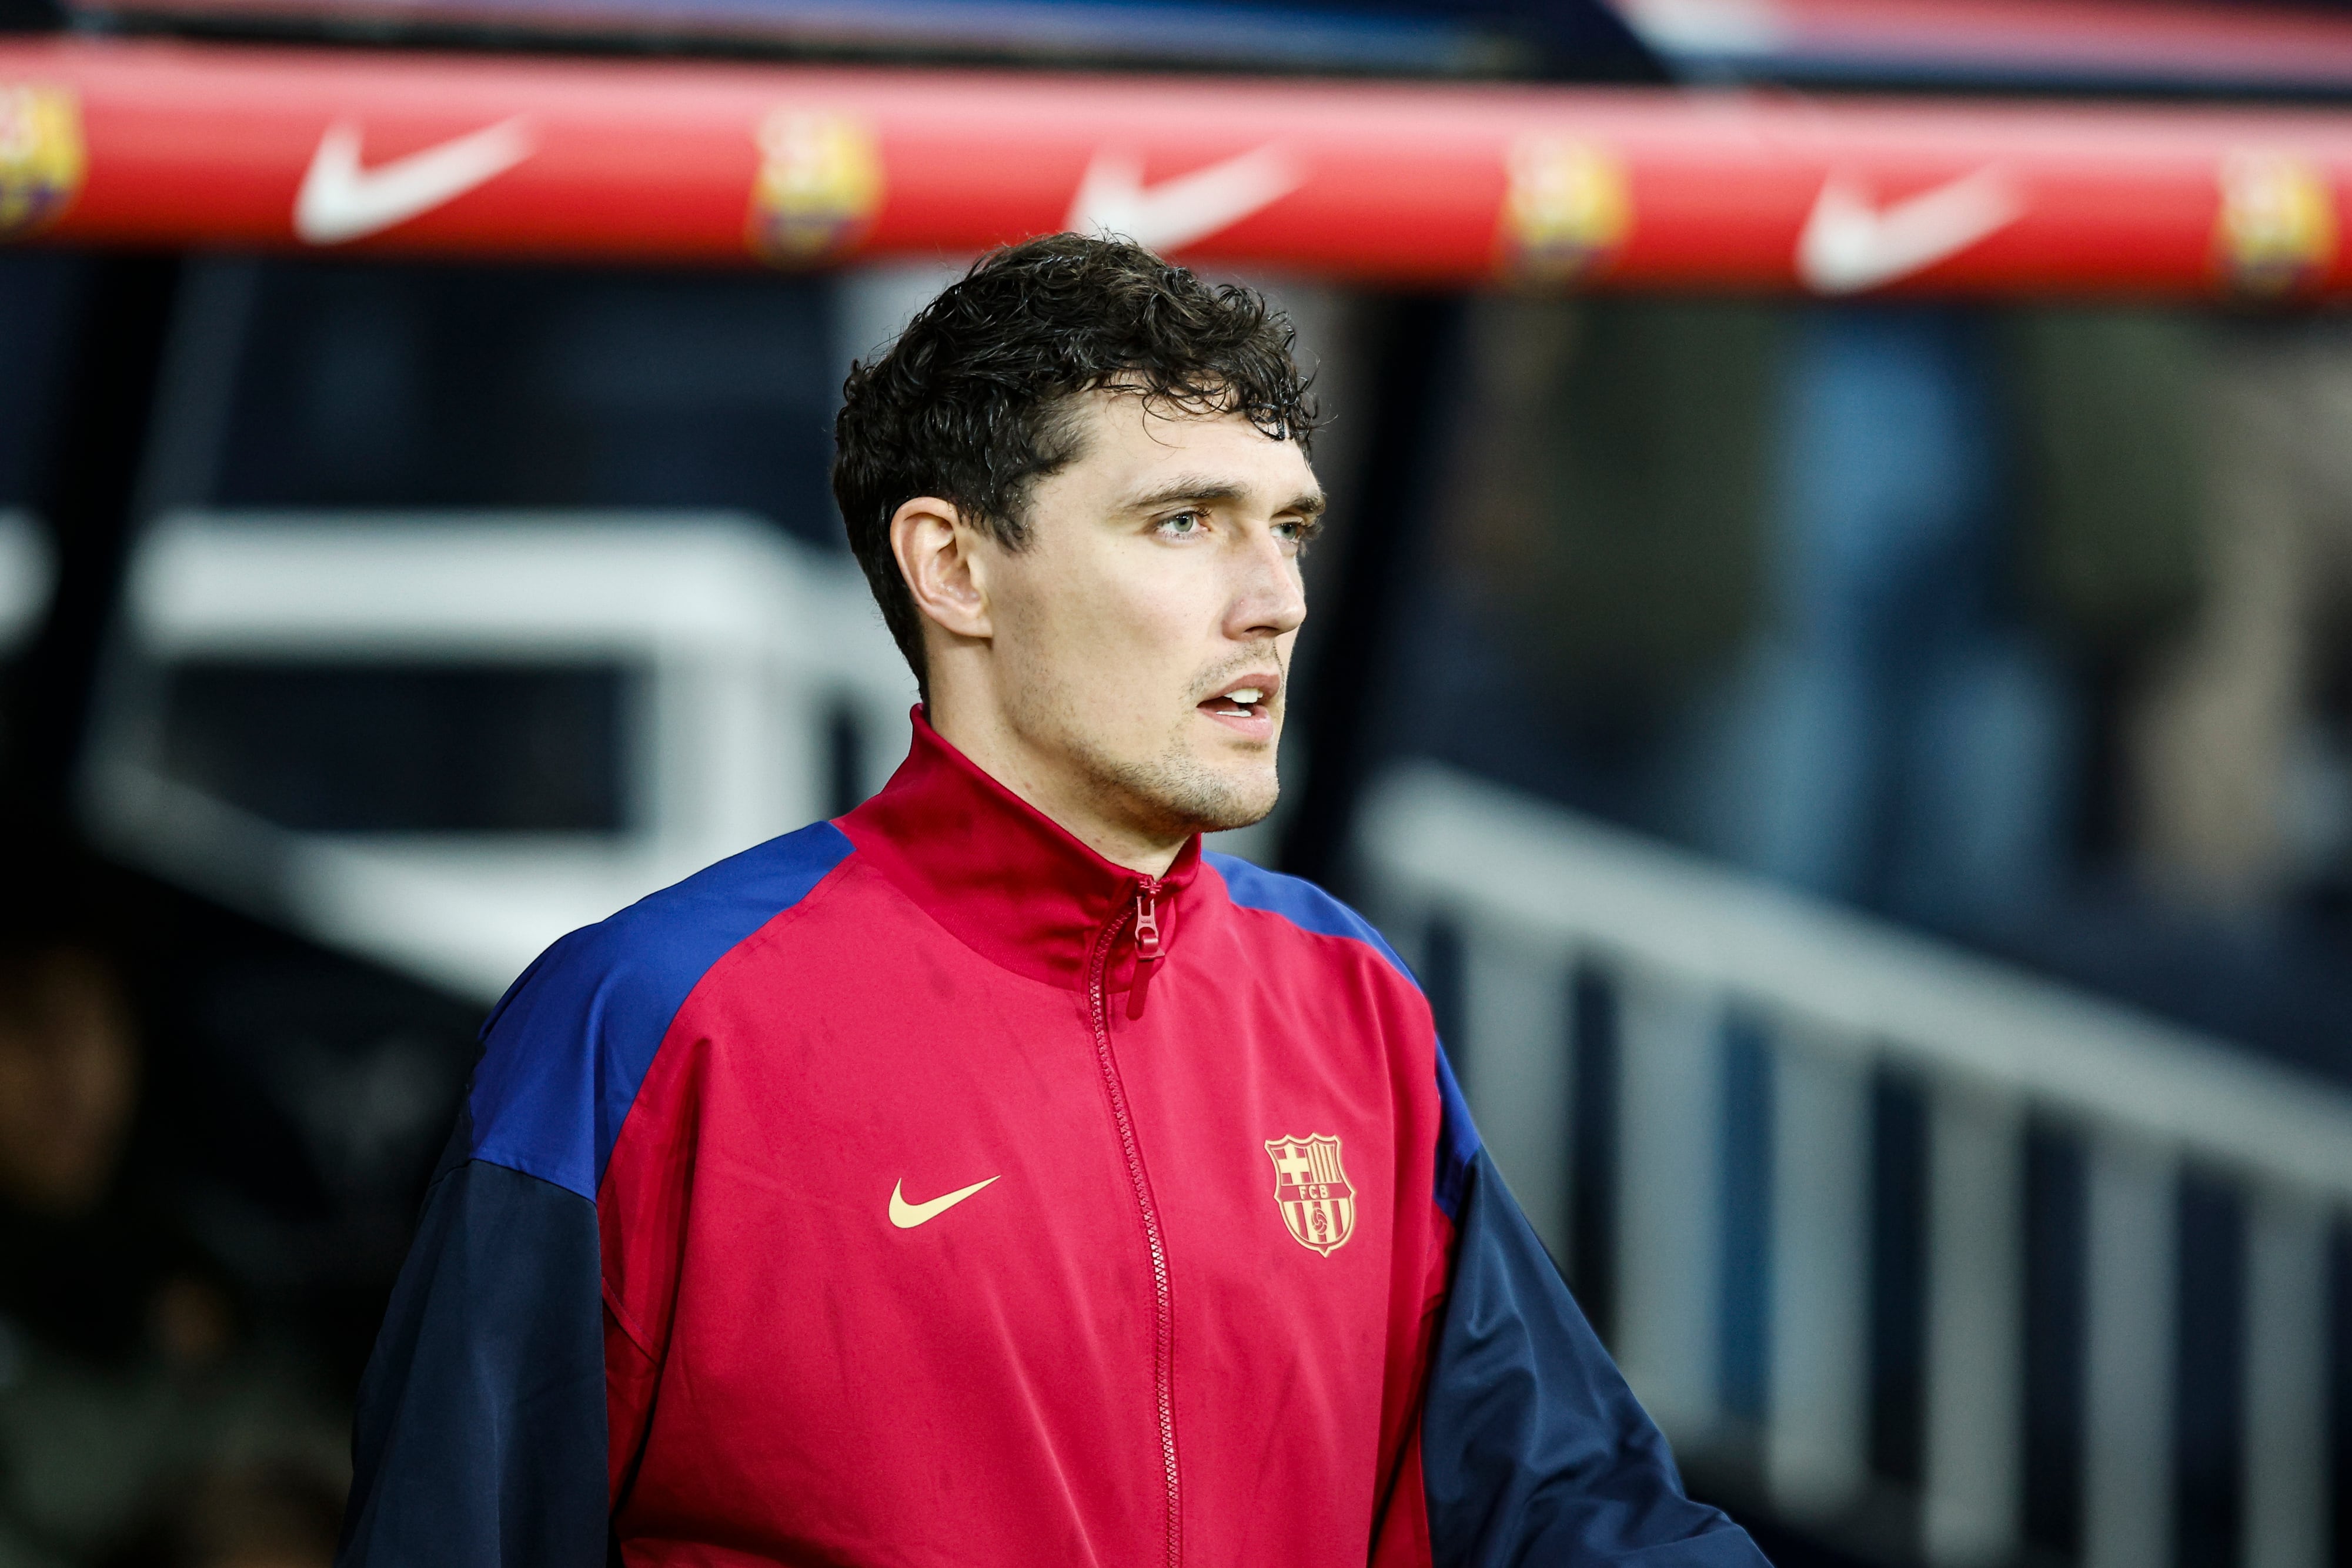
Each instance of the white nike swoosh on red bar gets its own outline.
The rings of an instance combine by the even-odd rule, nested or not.
[[[315,246],[342,244],[383,232],[447,204],[529,159],[537,145],[526,118],[519,116],[384,162],[371,170],[361,165],[362,129],[355,121],[338,121],[325,131],[307,169],[295,203],[292,221],[296,236]]]

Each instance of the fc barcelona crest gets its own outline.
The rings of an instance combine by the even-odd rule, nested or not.
[[[80,191],[88,164],[79,100],[70,89],[57,86],[0,83],[0,242],[34,231],[62,214]]]
[[[1326,1257],[1349,1239],[1355,1218],[1355,1196],[1342,1168],[1340,1139],[1317,1134],[1305,1137],[1288,1136],[1267,1141],[1264,1145],[1276,1170],[1276,1202],[1294,1239]]]
[[[752,253],[777,266],[807,266],[834,259],[853,249],[865,235],[882,203],[885,180],[881,150],[870,129],[859,120],[834,113],[779,109],[769,115],[756,133],[762,161],[751,192],[745,235]]]

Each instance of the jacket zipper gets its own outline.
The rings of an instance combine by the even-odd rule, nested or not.
[[[1139,963],[1157,961],[1162,955],[1161,939],[1157,922],[1156,904],[1160,885],[1155,880],[1139,883],[1136,897],[1136,943]]]
[[[1154,1364],[1158,1425],[1167,1495],[1166,1558],[1169,1568],[1177,1568],[1181,1559],[1181,1507],[1172,1394],[1172,1303],[1169,1268],[1159,1217],[1152,1199],[1130,1113],[1112,1051],[1106,992],[1108,962],[1118,934],[1128,924],[1129,913],[1123,909],[1098,934],[1089,968],[1089,1000],[1097,1052],[1149,1247],[1155,1295]],[[1138,929],[1139,965],[1161,956],[1155,905],[1162,885],[1155,878],[1139,880],[1134,914]]]

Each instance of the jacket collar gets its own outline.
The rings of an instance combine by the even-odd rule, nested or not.
[[[881,792],[837,821],[858,852],[929,915],[971,948],[1010,970],[1058,986],[1084,988],[1098,942],[1111,932],[1106,964],[1108,989],[1126,990],[1134,967],[1136,904],[1144,878],[1109,862],[990,776],[932,730],[919,705],[912,712],[913,741],[908,756]],[[1176,916],[1201,862],[1198,835],[1187,842],[1160,883],[1155,906],[1163,953],[1172,946],[1181,923]]]

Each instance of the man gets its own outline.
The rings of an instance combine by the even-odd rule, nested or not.
[[[1199,833],[1255,821],[1273,807],[1284,685],[1304,606],[1298,559],[1323,505],[1307,455],[1312,417],[1286,325],[1246,290],[1211,287],[1131,246],[1062,235],[997,253],[945,292],[846,387],[834,482],[855,549],[924,695],[908,762],[865,807],[748,852],[556,945],[503,1001],[363,1386],[344,1562],[359,1563],[672,1563],[997,1564],[1761,1563],[1741,1531],[1682,1495],[1672,1464],[1479,1147],[1413,981],[1365,922],[1310,886],[1200,849]]]

